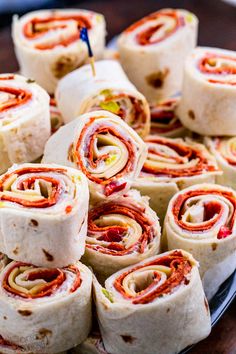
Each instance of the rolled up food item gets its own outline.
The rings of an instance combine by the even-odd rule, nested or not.
[[[104,49],[106,29],[105,28],[105,21],[103,15],[91,11],[76,9],[54,9],[50,10],[40,10],[28,13],[21,17],[15,16],[13,21],[12,34],[15,48],[15,52],[19,63],[21,72],[28,77],[34,78],[37,82],[51,94],[54,93],[58,80],[71,71],[84,64],[88,57],[88,52],[86,44],[80,38],[80,31],[83,26],[87,28],[91,46],[95,59],[102,58]]]
[[[220,138],[221,137],[211,138],[208,137],[204,139],[206,144],[210,151],[215,157],[220,168],[221,168],[224,174],[217,176],[217,183],[229,186],[236,190],[236,137],[228,138],[224,137]]]
[[[49,96],[45,91],[31,80],[19,75],[11,74],[0,74],[0,174],[4,172],[14,163],[30,162],[36,159],[42,155],[44,148],[46,142],[50,136]]]
[[[62,116],[60,111],[59,111],[55,97],[52,95],[50,98],[50,111],[51,129],[51,134],[53,134],[64,124]]]
[[[104,345],[101,336],[101,335],[98,330],[98,332],[94,332],[90,333],[89,337],[82,343],[78,346],[77,347],[70,350],[70,354],[110,354],[105,350]]]
[[[60,81],[56,91],[56,97],[58,104],[60,110],[66,123],[74,119],[79,115],[87,112],[101,110],[107,110],[119,116],[139,134],[143,137],[149,133],[150,127],[150,113],[149,106],[146,99],[131,83],[128,79],[119,63],[114,60],[103,60],[95,63],[96,76],[92,76],[91,66],[87,65],[80,68],[67,75]]]
[[[41,266],[52,267],[57,266],[62,267],[73,263],[81,257],[85,249],[85,241],[87,230],[87,224],[88,202],[89,194],[87,181],[85,177],[81,172],[74,169],[56,165],[23,164],[19,166],[15,165],[5,174],[0,177],[0,219],[1,223],[0,234],[0,251],[5,253],[10,258],[19,261],[31,263]]]
[[[21,346],[19,346],[15,344],[10,341],[6,340],[0,335],[0,350],[1,354],[33,354],[33,353],[26,350]],[[61,352],[57,354],[67,354],[67,352],[65,351]],[[99,352],[98,354],[100,354]]]
[[[1,334],[5,341],[9,341],[22,348],[27,352],[51,354],[66,350],[79,344],[86,339],[89,333],[91,325],[91,292],[92,276],[90,271],[86,266],[79,262],[64,268],[41,268],[30,264],[12,261],[1,273],[0,278],[1,285],[0,290],[0,316],[2,325],[1,328]]]
[[[107,279],[104,288],[94,279],[95,298],[100,328],[105,348],[111,354],[157,354],[161,353],[166,354],[178,353],[187,346],[197,342],[206,337],[210,333],[211,325],[208,304],[204,294],[198,270],[198,264],[189,253],[182,250],[174,250],[151,258],[117,272]],[[167,333],[171,333],[168,339],[166,337]]]
[[[132,25],[121,34],[118,40],[118,45],[121,63],[130,80],[145,96],[151,103],[155,103],[159,100],[170,96],[181,90],[183,74],[183,68],[186,57],[195,46],[197,39],[198,20],[195,15],[185,10],[175,9],[163,9],[145,17]]]
[[[208,300],[215,294],[219,287],[232,273],[236,267],[236,192],[229,188],[218,185],[208,184],[199,184],[181,191],[172,198],[169,204],[164,225],[165,229],[165,235],[168,249],[173,249],[177,247],[181,247],[187,251],[191,252],[200,264],[200,272],[203,282],[204,289]]]
[[[236,52],[216,48],[200,47],[195,49],[187,59],[185,64],[182,94],[181,100],[177,112],[182,122],[186,127],[195,132],[204,135],[220,136],[223,135],[236,135],[236,103],[235,99],[236,91]]]
[[[181,137],[187,133],[186,127],[185,129],[179,119],[176,113],[176,109],[180,99],[180,95],[159,101],[157,104],[150,105],[151,121],[151,132],[150,130],[151,135],[158,135],[168,137]]]
[[[59,129],[48,141],[45,147],[43,161],[49,163],[57,162],[63,165],[75,167],[83,172],[89,181],[91,201],[124,194],[130,189],[132,183],[139,174],[145,160],[147,153],[147,147],[143,141],[134,130],[129,127],[126,123],[117,116],[107,111],[95,111],[80,116],[75,120]]]
[[[217,175],[222,173],[218,168],[215,159],[207,150],[204,145],[195,142],[189,139],[184,140],[181,138],[174,139],[162,137],[155,135],[150,135],[145,141],[148,147],[148,155],[139,176],[133,183],[133,187],[139,190],[142,195],[146,195],[150,197],[150,205],[156,212],[159,217],[161,222],[163,222],[168,204],[171,198],[177,191],[192,185],[203,182],[214,183]]]
[[[139,192],[135,190],[131,190],[126,194],[109,201],[105,201],[95,205],[89,212],[88,219],[88,232],[86,240],[86,250],[82,260],[86,264],[91,265],[98,279],[102,282],[112,274],[123,268],[159,253],[161,232],[158,218],[155,212],[149,206],[147,198],[141,196]]]

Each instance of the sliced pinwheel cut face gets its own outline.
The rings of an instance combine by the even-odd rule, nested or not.
[[[176,33],[186,26],[196,21],[196,17],[192,14],[184,10],[167,9],[163,9],[149,15],[138,21],[125,30],[122,35],[125,39],[127,45],[140,46],[144,47],[149,46],[154,46],[159,44],[163,42],[168,38]]]
[[[31,211],[37,209],[39,213],[58,214],[63,211],[67,214],[71,213],[78,201],[83,190],[83,186],[86,178],[78,171],[57,165],[33,164],[24,164],[19,166],[15,165],[5,174],[0,177],[0,198],[1,208],[7,208],[19,210]]]
[[[166,138],[155,135],[146,138],[145,141],[148,147],[148,155],[141,172],[140,177],[150,178],[154,179],[159,178],[170,178],[174,179],[177,178],[190,177],[207,173],[215,173],[219,172],[215,159],[213,157],[202,144],[195,143],[190,140],[176,139]]]
[[[94,207],[89,211],[88,220],[88,232],[86,242],[87,249],[90,249],[104,254],[116,256],[125,256],[131,254],[142,254],[148,251],[153,246],[155,237],[156,238],[160,239],[160,228],[157,218],[154,217],[154,214],[148,206],[146,202],[144,202],[137,191],[132,190],[125,195],[116,198],[116,200],[102,203]],[[159,240],[155,243],[159,244]]]
[[[195,76],[196,76],[200,79],[208,82],[209,84],[214,85],[235,86],[236,84],[236,54],[232,51],[215,48],[211,48],[199,47],[194,50],[191,55],[187,61],[187,65],[190,69],[191,65],[194,69]]]
[[[101,23],[103,20],[103,16],[91,11],[81,10],[76,10],[43,10],[29,13],[20,18],[21,26],[21,31],[19,34],[19,38],[24,45],[31,48],[43,51],[44,50],[56,50],[60,47],[65,47],[78,45],[78,42],[80,38],[80,29],[85,26],[89,31],[93,31],[97,23]]]
[[[104,111],[96,111],[79,117],[78,122],[79,122],[76,133],[76,138],[72,147],[72,152],[68,152],[76,165],[86,176],[93,184],[98,186],[104,196],[109,196],[115,193],[124,193],[129,187],[140,171],[146,156],[146,146],[140,137],[124,122],[117,116],[111,113]]]
[[[161,255],[152,257],[134,266],[129,267],[116,273],[105,281],[106,289],[111,296],[112,302],[121,301],[127,301],[135,305],[148,304],[161,299],[166,296],[172,295],[182,287],[188,286],[190,281],[192,268],[196,263],[191,255],[181,250],[175,250]]]
[[[116,90],[106,89],[99,92],[91,101],[88,111],[106,110],[111,112],[117,115],[121,118],[130,126],[140,135],[142,135],[143,130],[146,130],[146,122],[148,119],[146,107],[144,104],[143,100],[140,99],[127,92],[123,92]]]
[[[47,94],[42,88],[35,84],[34,80],[28,79],[22,76],[14,74],[0,74],[0,127],[4,127],[14,122],[21,120],[32,117],[32,109],[36,113],[41,110],[41,106],[44,102],[41,100],[45,99],[47,102]]]
[[[174,197],[170,203],[169,208],[171,215],[169,215],[171,225],[181,238],[187,238],[195,240],[217,240],[219,241],[231,237],[235,237],[236,225],[236,194],[232,189],[217,185],[200,184],[186,189],[180,192]]]
[[[211,148],[213,153],[221,160],[223,159],[223,161],[234,168],[236,168],[236,139],[235,137],[229,138],[217,138],[219,137],[212,139],[211,140],[207,139],[207,145]]]
[[[58,268],[43,268],[20,262],[11,262],[5,269],[2,276],[2,288],[5,292],[23,300],[31,299],[43,301],[49,301],[51,295],[55,299],[56,297],[60,298],[66,294],[72,294],[81,286],[82,280],[79,268],[77,265],[72,265],[62,269]]]
[[[176,136],[184,131],[184,128],[177,115],[176,111],[180,98],[181,97],[172,97],[174,98],[167,99],[159,102],[155,105],[150,105],[151,117],[151,134],[155,135],[168,136],[166,137]]]
[[[51,134],[53,134],[63,125],[64,125],[63,119],[61,113],[58,108],[57,103],[54,96],[52,95],[51,94],[50,101],[50,111],[51,129]]]

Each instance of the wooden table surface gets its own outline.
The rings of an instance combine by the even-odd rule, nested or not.
[[[140,0],[136,1],[132,0],[88,1],[79,1],[79,8],[86,8],[101,12],[105,15],[107,21],[108,35],[109,40],[132,22],[151,12],[164,7],[174,7],[185,8],[195,13],[198,17],[200,21],[199,36],[199,44],[202,45],[220,47],[233,50],[236,50],[236,6],[235,8],[219,0],[161,0]],[[236,300],[230,307],[218,323],[213,329],[209,337],[197,345],[190,353],[193,354],[236,354]],[[0,43],[1,47],[0,54],[0,72],[12,72],[17,70],[17,63],[14,54],[9,27],[0,30]],[[74,5],[75,1],[69,3]]]

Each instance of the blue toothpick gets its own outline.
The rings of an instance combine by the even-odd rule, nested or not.
[[[95,76],[96,75],[94,62],[94,58],[90,43],[88,35],[88,31],[86,27],[82,27],[80,31],[80,37],[82,41],[86,43],[88,50],[88,51],[90,62],[92,69],[93,76]]]

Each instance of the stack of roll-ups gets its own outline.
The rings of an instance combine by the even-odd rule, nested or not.
[[[0,353],[7,354],[177,354],[187,347],[207,337],[211,329],[209,304],[222,283],[236,270],[236,190],[236,137],[236,109],[235,98],[236,56],[234,52],[212,48],[196,48],[198,21],[195,15],[185,10],[175,9],[163,9],[147,16],[132,25],[119,36],[117,51],[104,50],[105,20],[103,15],[88,10],[65,9],[35,11],[13,20],[13,39],[21,73],[27,77],[16,74],[0,74]],[[94,302],[96,316],[92,316],[92,298]],[[89,41],[94,55],[94,63],[89,48]]]
[[[7,173],[0,177],[0,197],[1,201],[0,216],[1,223],[0,238],[0,250],[14,260],[7,265],[7,259],[1,255],[0,294],[1,348],[1,352],[6,353],[14,351],[18,353],[57,353],[77,345],[84,341],[88,336],[91,325],[91,295],[92,275],[89,269],[78,261],[85,250],[85,241],[87,230],[87,219],[89,194],[87,180],[81,172],[63,165],[27,164],[13,166]]]

